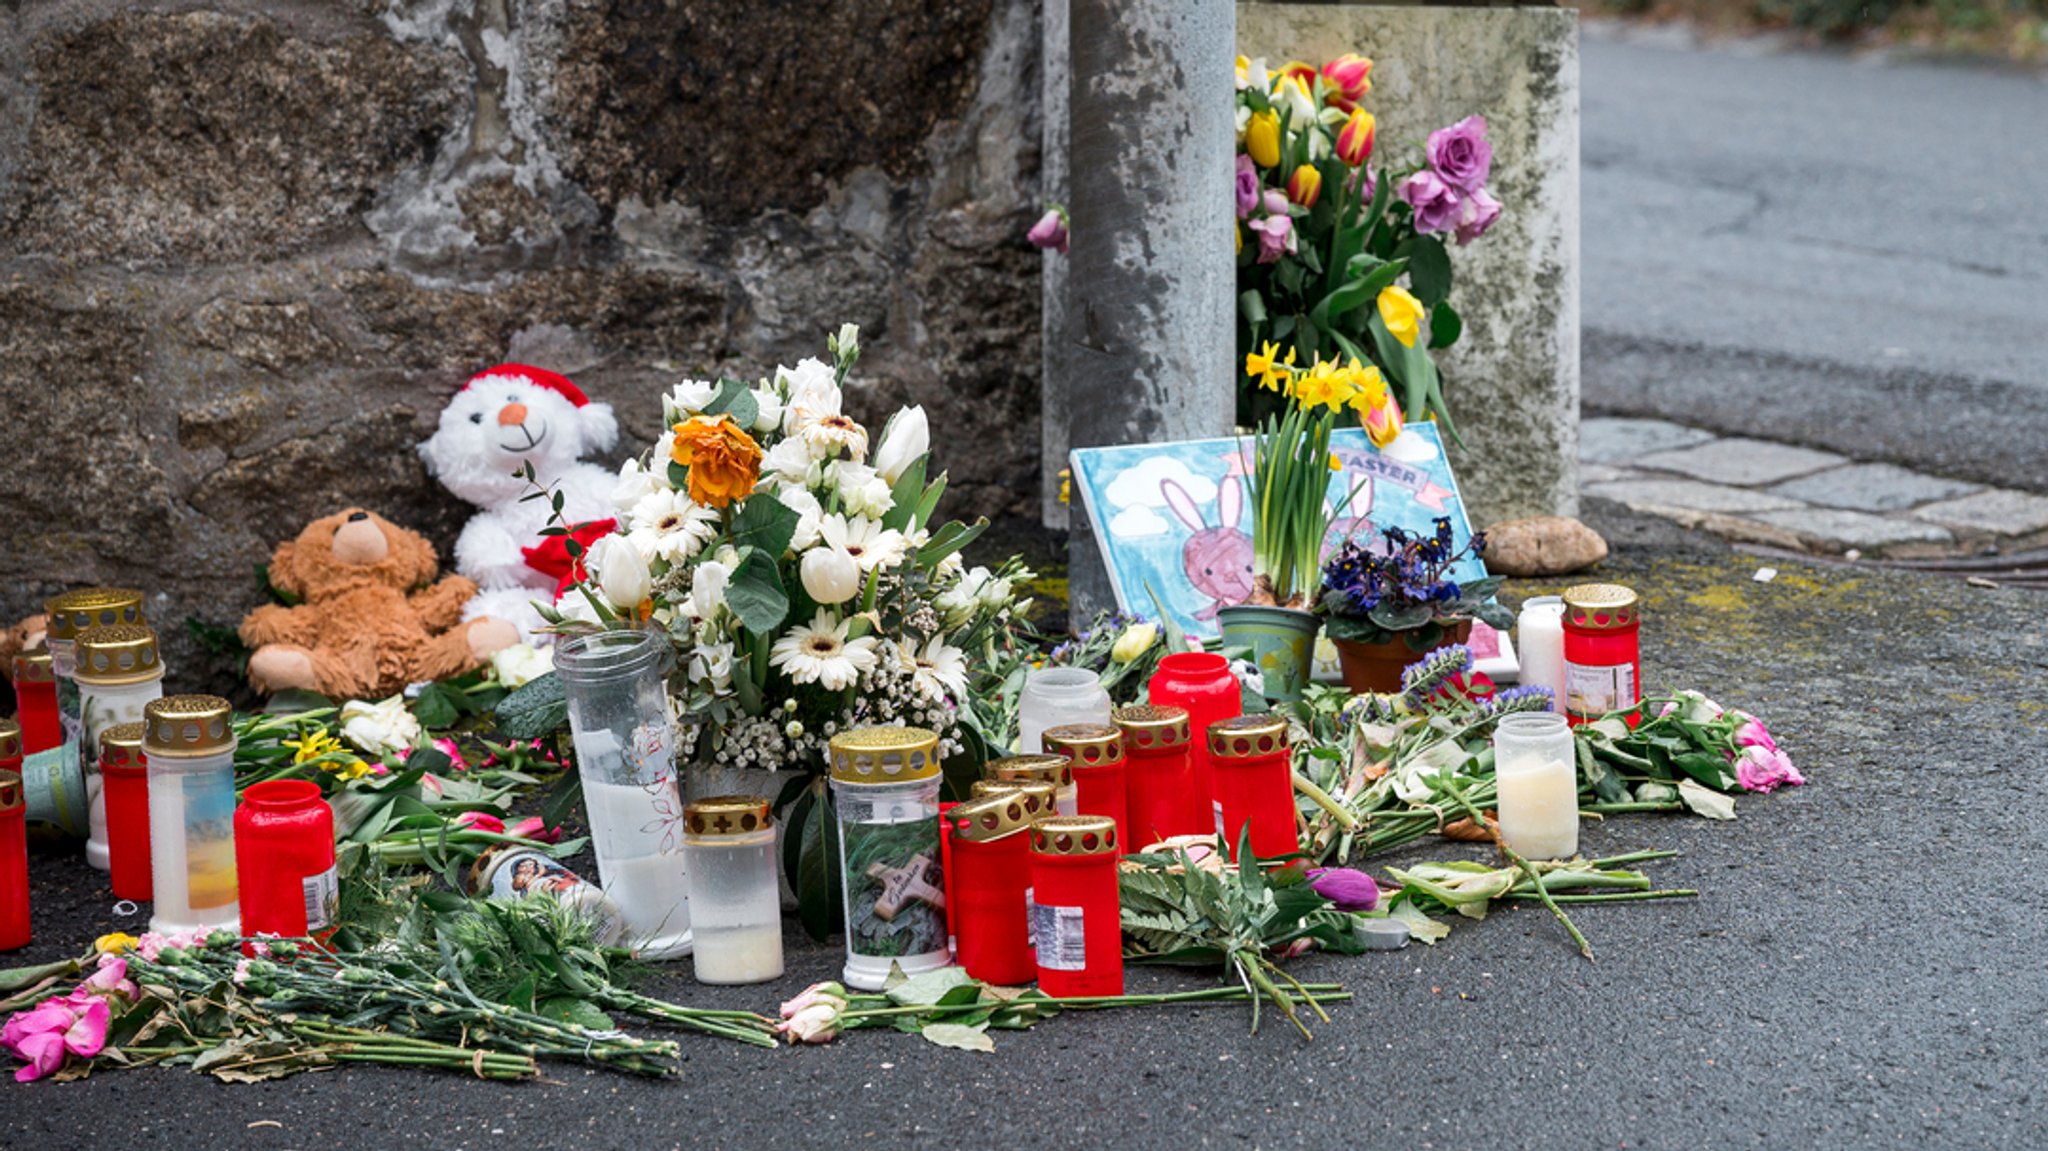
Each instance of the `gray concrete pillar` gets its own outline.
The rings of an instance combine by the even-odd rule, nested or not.
[[[1042,521],[1047,528],[1065,529],[1069,522],[1069,509],[1061,500],[1060,472],[1067,467],[1069,439],[1067,295],[1068,257],[1048,252],[1043,261],[1041,352],[1041,435]],[[1069,199],[1068,161],[1069,135],[1068,110],[1070,74],[1068,52],[1070,29],[1068,0],[1042,0],[1042,146],[1041,177],[1042,197],[1046,202],[1066,204]]]
[[[1069,0],[1071,238],[1065,320],[1069,444],[1075,447],[1185,439],[1227,434],[1233,417],[1235,263],[1230,185],[1235,145],[1233,102],[1236,12],[1233,0]],[[1076,625],[1115,603],[1090,532],[1079,514],[1073,515],[1070,600]]]

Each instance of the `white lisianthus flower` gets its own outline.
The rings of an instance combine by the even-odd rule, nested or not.
[[[377,702],[351,701],[343,705],[339,717],[341,736],[361,751],[376,756],[399,755],[424,744],[425,736],[422,727],[406,706],[401,694]]]
[[[841,460],[829,465],[830,480],[839,492],[842,504],[849,513],[879,519],[895,507],[890,484],[879,475],[876,468],[846,460]]]
[[[493,653],[490,660],[493,675],[501,685],[508,689],[515,689],[553,670],[552,651],[523,642]]]
[[[641,498],[669,488],[664,470],[659,472],[647,470],[637,458],[630,458],[621,465],[619,477],[610,494],[610,501],[617,514],[624,516]]]
[[[983,606],[997,610],[1008,606],[1014,595],[1013,585],[1009,579],[990,579],[983,583],[977,595],[978,600]]]
[[[814,358],[806,358],[794,368],[778,367],[776,379],[788,398],[783,409],[783,429],[786,434],[795,435],[806,422],[827,416],[840,414],[843,396],[832,367]]]
[[[965,698],[967,691],[967,663],[965,653],[960,649],[946,645],[940,637],[934,637],[920,650],[912,644],[904,644],[899,649],[899,658],[912,674],[915,686],[931,701],[942,703],[949,699],[956,701]]]
[[[818,546],[805,552],[800,563],[800,579],[807,595],[820,604],[833,605],[844,603],[859,592],[861,585],[861,571],[854,557],[840,547]]]
[[[788,487],[776,493],[777,500],[798,514],[798,521],[791,540],[791,548],[799,553],[814,546],[820,538],[820,523],[823,516],[822,505],[810,491],[801,487]]]
[[[874,467],[884,481],[893,487],[909,467],[930,450],[930,437],[928,420],[922,405],[903,409],[890,419],[884,430],[875,452]]]
[[[762,464],[762,477],[792,488],[806,488],[820,479],[819,456],[801,436],[793,436],[778,442],[764,453]]]
[[[773,644],[770,654],[770,665],[781,669],[797,684],[817,683],[830,692],[850,688],[862,673],[872,669],[877,661],[874,637],[848,639],[849,621],[835,618],[821,607],[810,624],[796,626]]]
[[[935,571],[940,578],[957,577],[964,569],[964,563],[959,552],[954,551],[940,560],[936,566]]]
[[[687,379],[675,385],[664,403],[664,421],[671,425],[701,414],[716,398],[720,390],[719,385],[715,381],[693,380]]]
[[[584,558],[584,566],[598,590],[611,605],[623,611],[634,612],[651,597],[652,579],[648,558],[627,536],[612,534],[600,538],[592,544]]]
[[[729,643],[700,645],[694,647],[687,669],[687,674],[692,682],[708,685],[713,692],[721,692],[731,689],[733,665],[733,645]]]
[[[821,541],[824,545],[847,552],[856,561],[863,573],[895,566],[905,558],[907,542],[900,531],[885,528],[877,521],[861,516],[849,517],[834,514],[823,518],[820,524]]]
[[[774,431],[780,428],[783,416],[783,399],[774,385],[764,384],[751,390],[758,413],[751,427],[752,431],[758,435]]]
[[[730,582],[732,567],[713,559],[699,562],[692,573],[692,588],[688,606],[689,615],[700,620],[709,619],[713,613],[725,604],[725,594]]]
[[[647,556],[674,565],[689,560],[715,537],[718,529],[718,517],[716,511],[693,502],[685,491],[661,490],[646,495],[628,511],[625,518],[626,534],[636,547]]]

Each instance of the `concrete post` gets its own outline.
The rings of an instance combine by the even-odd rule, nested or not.
[[[1041,495],[1042,521],[1047,528],[1067,529],[1070,509],[1061,500],[1060,472],[1067,467],[1069,440],[1069,391],[1067,311],[1068,257],[1048,252],[1042,263],[1041,391]],[[1066,205],[1070,197],[1068,174],[1069,120],[1069,0],[1042,0],[1042,139],[1041,182],[1043,200]]]
[[[1067,286],[1068,434],[1074,448],[1224,435],[1230,428],[1234,407],[1234,216],[1228,191],[1234,160],[1233,72],[1236,12],[1233,0],[1069,0],[1071,72],[1069,98],[1072,247]],[[1115,603],[1089,528],[1077,514],[1071,520],[1070,604],[1076,627]]]

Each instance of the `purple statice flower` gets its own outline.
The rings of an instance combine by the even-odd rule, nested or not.
[[[1426,156],[1430,169],[1447,184],[1461,193],[1478,193],[1490,175],[1492,148],[1486,137],[1487,123],[1483,117],[1474,115],[1432,133],[1427,140]]]

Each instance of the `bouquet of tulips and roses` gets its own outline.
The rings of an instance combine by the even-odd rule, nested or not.
[[[1237,125],[1240,144],[1234,190],[1238,226],[1239,350],[1245,355],[1302,367],[1324,361],[1369,365],[1400,389],[1400,405],[1409,420],[1437,418],[1455,438],[1431,350],[1452,345],[1462,333],[1462,320],[1450,304],[1452,266],[1445,240],[1461,246],[1485,234],[1502,209],[1487,189],[1493,155],[1484,119],[1475,115],[1431,134],[1419,158],[1374,166],[1377,120],[1361,103],[1371,89],[1372,60],[1347,53],[1319,68],[1297,60],[1270,72],[1262,60],[1237,59]],[[1256,385],[1272,378],[1249,366],[1239,388],[1239,423],[1249,426],[1280,405]]]

